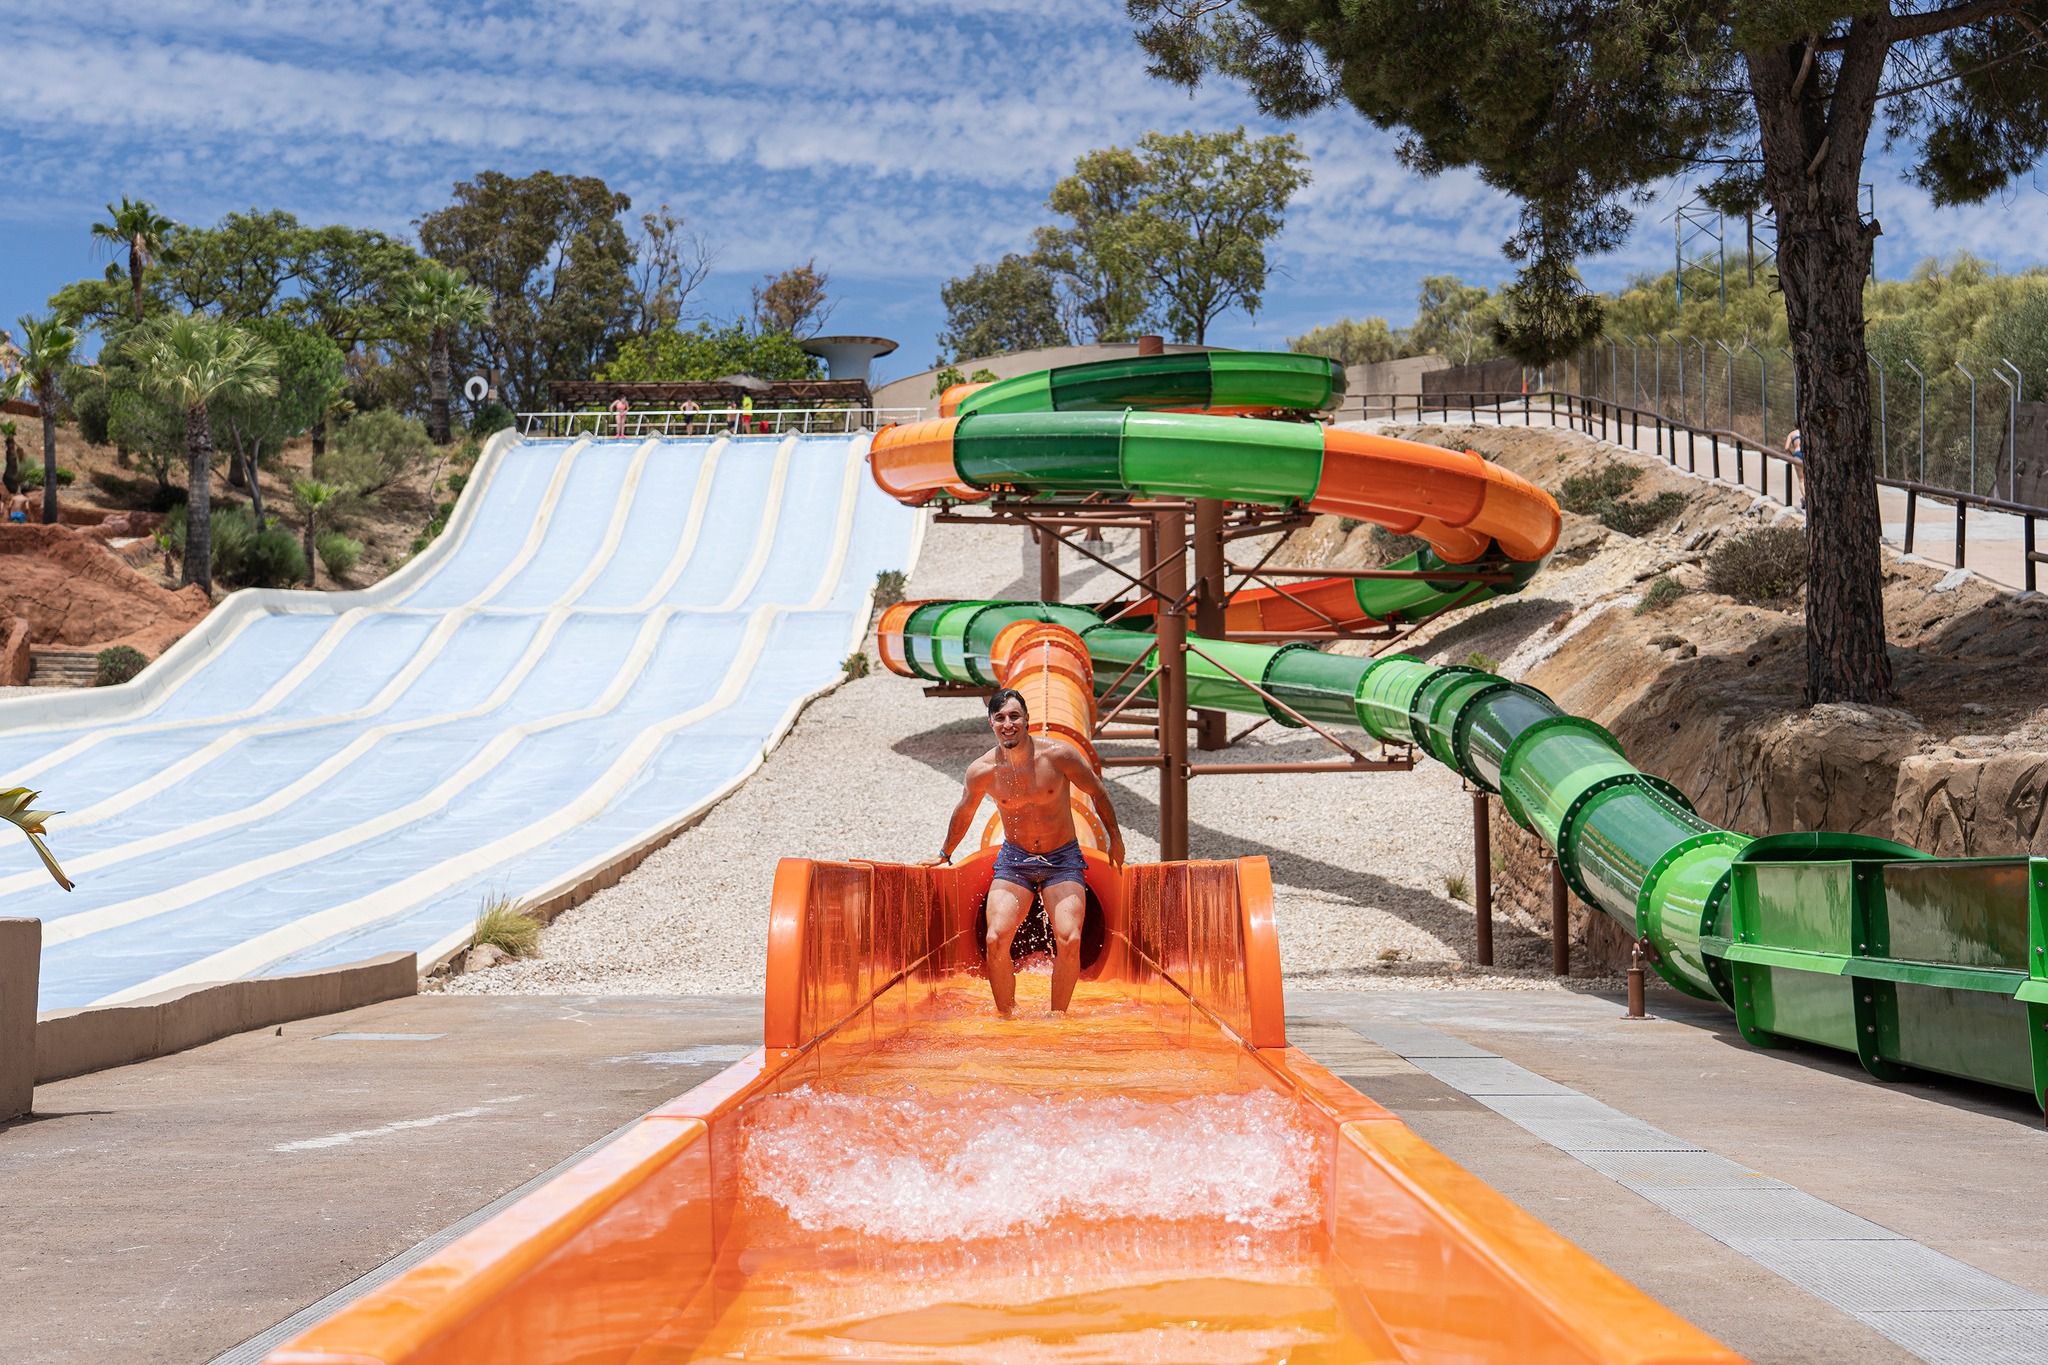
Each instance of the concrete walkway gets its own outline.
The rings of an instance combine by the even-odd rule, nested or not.
[[[2048,1234],[2026,1194],[2048,1151],[2048,1137],[2025,1096],[1945,1084],[1877,1085],[1835,1054],[1750,1049],[1721,1011],[1657,991],[1653,1023],[1623,1023],[1616,1000],[1561,992],[1382,991],[1294,995],[1292,1041],[1398,1113],[1433,1143],[1667,1305],[1760,1362],[2019,1360],[2001,1345],[2048,1329],[2030,1303],[2048,1303]],[[759,1038],[758,1003],[738,998],[422,996],[231,1039],[172,1057],[41,1088],[36,1118],[0,1129],[0,1263],[14,1307],[0,1317],[0,1358],[10,1362],[208,1361],[467,1216],[716,1070]],[[1848,1242],[1876,1272],[1861,1280],[1823,1273]],[[1629,1140],[1602,1142],[1600,1121]],[[1787,1209],[1813,1226],[1782,1227]],[[1742,1174],[1699,1181],[1698,1169]]]
[[[199,1362],[209,1360],[375,1267],[708,1076],[760,1041],[759,1002],[716,998],[466,998],[428,994],[231,1038],[185,1053],[37,1088],[35,1116],[0,1128],[1,1361],[21,1365],[61,1362]]]

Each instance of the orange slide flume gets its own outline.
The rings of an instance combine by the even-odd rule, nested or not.
[[[986,850],[956,868],[784,860],[774,883],[764,1049],[653,1113],[593,1157],[269,1357],[275,1365],[735,1360],[1724,1362],[1736,1358],[1544,1227],[1287,1043],[1266,860],[1111,867],[1089,853],[1090,925],[1073,1015],[1047,1015],[1045,974],[1022,973],[1016,1020],[995,1018],[982,980],[976,922],[994,857]]]

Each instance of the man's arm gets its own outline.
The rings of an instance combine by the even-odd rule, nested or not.
[[[977,759],[967,770],[962,795],[952,814],[938,862],[950,861],[953,850],[965,835],[976,811],[987,793],[992,780],[993,765],[983,759]]]
[[[1113,805],[1105,786],[1080,751],[1062,741],[1056,745],[1049,745],[1055,766],[1068,781],[1090,799],[1107,830],[1110,839],[1109,856],[1112,863],[1120,867],[1124,861],[1124,844]]]

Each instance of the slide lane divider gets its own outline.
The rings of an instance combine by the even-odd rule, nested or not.
[[[337,934],[404,913],[428,895],[528,850],[591,818],[636,775],[670,734],[730,707],[744,695],[774,623],[790,611],[822,610],[836,590],[850,543],[860,464],[850,456],[842,483],[840,526],[819,588],[807,602],[788,606],[765,604],[752,610],[741,648],[714,698],[642,732],[621,756],[571,804],[480,849],[445,861],[392,886],[281,926],[191,964],[96,1000],[94,1005],[117,1004],[185,984],[248,975],[271,962]],[[174,895],[142,898],[47,924],[45,944],[66,942],[125,923],[137,922],[327,855],[438,810],[497,763],[525,736],[609,712],[623,698],[678,608],[664,606],[651,617],[606,696],[590,708],[515,728],[496,738],[486,750],[428,796],[349,830],[229,873],[216,874]],[[763,522],[762,539],[772,541],[795,438],[787,439],[778,453],[775,512]],[[72,920],[100,916],[88,929],[65,932]],[[757,554],[756,567],[742,587],[749,592],[766,558]]]
[[[135,724],[106,725],[16,770],[17,779],[25,781],[112,739],[134,735],[165,733],[259,719],[308,679],[338,649],[347,635],[376,612],[376,604],[353,605],[336,614],[335,622],[298,662],[256,701],[238,713]],[[520,555],[503,575],[466,605],[483,606],[536,552],[576,456],[591,443],[585,440],[573,443],[559,457],[544,503]],[[422,578],[393,599],[395,606],[427,585],[431,578]],[[65,725],[50,725],[39,729],[65,729]],[[320,596],[309,592],[298,596]]]
[[[506,729],[493,737],[483,750],[421,797],[351,826],[293,848],[186,881],[178,887],[51,919],[45,925],[44,944],[53,946],[170,913],[209,898],[316,861],[447,808],[471,785],[500,765],[525,739],[569,724],[602,716],[617,708],[638,679],[670,620],[686,613],[679,607],[664,607],[649,615],[605,692],[589,706]],[[744,601],[765,565],[780,516],[779,502],[757,531],[753,570],[718,607],[686,614],[728,614]],[[786,486],[788,457],[795,447],[792,439],[781,449],[771,491],[778,500]]]
[[[248,739],[309,731],[363,720],[382,713],[402,697],[445,648],[462,623],[490,612],[488,608],[466,606],[428,613],[441,619],[402,669],[368,702],[353,711],[238,727],[112,797],[65,816],[64,827],[70,831],[99,822],[126,811],[222,757]],[[551,616],[577,601],[615,554],[642,470],[659,441],[649,441],[639,449],[618,497],[609,533],[583,574],[566,592],[563,605],[539,610],[523,609],[507,614]],[[390,609],[376,614],[396,616],[414,614],[400,609]],[[464,719],[478,713],[473,709],[445,715]],[[0,893],[4,893],[12,879],[0,877]]]
[[[128,683],[55,696],[0,700],[0,725],[15,716],[58,715],[60,719],[6,726],[16,736],[76,728],[80,724],[108,723],[152,714],[186,678],[257,620],[276,614],[337,614],[355,606],[402,599],[423,584],[466,542],[488,489],[494,483],[509,451],[523,443],[509,428],[489,438],[446,529],[427,549],[376,585],[343,593],[272,589],[244,589],[231,594],[207,617]]]

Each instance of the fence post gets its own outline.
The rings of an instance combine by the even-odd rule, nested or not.
[[[1717,480],[1721,477],[1720,456],[1718,437],[1718,433],[1710,433],[1710,454],[1712,477]]]
[[[1909,555],[1913,552],[1918,492],[1917,488],[1909,488],[1907,492],[1906,511],[1903,540],[1903,552]]]
[[[2023,516],[2023,581],[2025,592],[2036,592],[2036,571],[2037,559],[2035,517],[2030,513]]]

